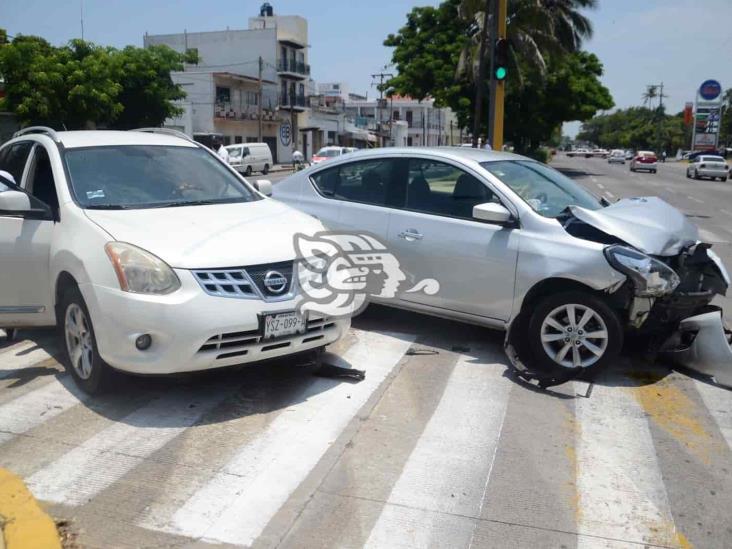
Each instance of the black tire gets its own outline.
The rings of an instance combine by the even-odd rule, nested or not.
[[[88,394],[100,394],[110,387],[114,373],[113,369],[102,360],[98,351],[92,320],[82,295],[76,285],[66,289],[58,306],[58,316],[57,321],[58,331],[61,342],[65,367],[73,377],[78,386]],[[91,371],[87,377],[82,376],[73,364],[67,340],[67,330],[66,326],[68,310],[74,306],[79,308],[83,314],[90,338],[90,359]]]
[[[262,169],[262,174],[265,175],[267,175],[269,172],[269,165],[267,164],[265,164],[263,171]]]
[[[726,182],[728,178],[726,177],[722,177],[721,180],[722,182]]]
[[[691,179],[691,177],[687,169],[686,173],[686,177],[687,179]]]
[[[693,179],[695,180],[699,180],[700,178],[697,171],[695,170],[693,174]]]
[[[597,373],[617,359],[623,344],[623,331],[618,314],[604,301],[588,292],[577,290],[550,295],[545,297],[535,304],[529,322],[528,332],[529,346],[537,369],[548,373],[564,375],[568,372],[574,372],[578,374],[590,372]],[[546,318],[558,309],[568,304],[574,304],[593,311],[604,322],[607,335],[607,341],[603,353],[593,362],[584,367],[575,367],[571,365],[561,365],[548,355],[542,340],[542,326]],[[578,355],[587,357],[588,362],[593,359],[592,352],[582,344],[578,344]],[[593,317],[586,325],[596,325],[596,331],[602,328]],[[567,337],[553,344],[560,348],[566,345]],[[573,354],[573,347],[568,347]],[[593,338],[595,342],[601,341]],[[577,323],[581,319],[575,319]],[[582,333],[578,330],[576,334]]]
[[[657,173],[657,170],[653,169],[655,170],[652,170],[652,173],[655,174]]]
[[[252,168],[251,165],[248,165],[245,171],[245,176],[251,176],[252,172]]]

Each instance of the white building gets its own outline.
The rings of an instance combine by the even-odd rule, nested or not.
[[[357,126],[364,127],[371,125],[378,129],[380,122],[380,133],[385,145],[402,145],[403,128],[396,129],[398,120],[407,123],[406,146],[428,146],[459,145],[459,129],[456,116],[451,109],[434,107],[434,99],[417,100],[407,97],[395,96],[391,98],[368,100],[349,100],[346,104],[346,115],[354,118]]]
[[[262,140],[269,144],[276,163],[290,162],[295,149],[306,150],[299,127],[308,109],[306,86],[310,71],[308,63],[308,22],[300,16],[275,16],[272,8],[266,1],[260,11],[260,15],[249,19],[248,29],[205,32],[188,32],[164,35],[144,35],[144,46],[164,44],[179,52],[196,51],[199,57],[198,65],[187,65],[184,71],[172,73],[172,80],[181,85],[188,95],[181,105],[184,111],[180,117],[166,121],[166,126],[175,127],[202,140],[216,134],[221,135],[225,144],[257,141],[259,130],[259,108],[257,104],[261,65],[262,93]]]

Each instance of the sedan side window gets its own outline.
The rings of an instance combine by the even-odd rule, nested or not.
[[[430,160],[416,159],[409,159],[409,181],[407,189],[406,209],[420,212],[467,219],[471,219],[474,205],[490,202],[500,202],[496,195],[481,181],[475,177],[449,164]]]
[[[5,148],[0,155],[0,169],[9,172],[14,178],[17,185],[21,185],[21,181],[26,163],[32,148],[33,143],[29,141],[16,143]]]
[[[384,206],[395,201],[395,196],[399,193],[397,160],[391,159],[373,159],[346,164],[319,172],[312,176],[312,180],[319,192],[325,196],[348,201]]]
[[[26,189],[30,194],[45,204],[49,206],[54,213],[58,213],[59,204],[55,182],[49,155],[45,147],[39,144],[35,149],[32,163],[27,180]]]

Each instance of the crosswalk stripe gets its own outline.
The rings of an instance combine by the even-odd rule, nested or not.
[[[140,525],[208,540],[248,545],[258,537],[272,518],[318,462],[359,410],[390,373],[411,345],[414,337],[356,331],[357,340],[342,357],[354,368],[367,370],[366,379],[356,384],[314,378],[302,396],[301,402],[281,414],[255,439],[240,449],[225,467],[196,492],[165,522],[159,517],[148,516]]]
[[[18,435],[25,433],[78,404],[88,399],[88,396],[79,390],[70,376],[64,376],[57,379],[53,379],[39,388],[12,399],[0,406],[0,443],[4,443]]]
[[[27,479],[27,483],[38,499],[72,505],[82,504],[120,479],[128,472],[191,426],[233,392],[233,389],[205,391],[200,387],[175,391],[156,399],[85,441]]]
[[[718,426],[722,435],[731,451],[732,449],[732,389],[727,389],[711,385],[697,380],[695,382],[697,390],[701,396],[705,405]]]
[[[366,544],[369,548],[422,547],[438,546],[469,547],[476,522],[466,517],[479,517],[487,485],[498,445],[512,385],[503,375],[504,367],[489,363],[476,363],[476,357],[461,356],[448,381],[440,401],[391,492]]]
[[[39,347],[35,341],[25,341],[0,351],[0,379],[8,376],[17,370],[30,367],[52,357],[44,348]]]
[[[634,395],[633,382],[628,378],[629,388],[624,389],[620,386],[595,385],[591,397],[576,399],[576,415],[577,425],[575,441],[577,480],[577,532],[585,535],[578,538],[578,548],[606,546],[605,540],[621,540],[625,543],[651,544],[676,546],[679,540],[647,420],[643,410]]]

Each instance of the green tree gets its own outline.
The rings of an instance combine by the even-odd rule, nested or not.
[[[723,96],[723,114],[720,127],[720,143],[728,147],[732,147],[732,88],[726,90]]]

